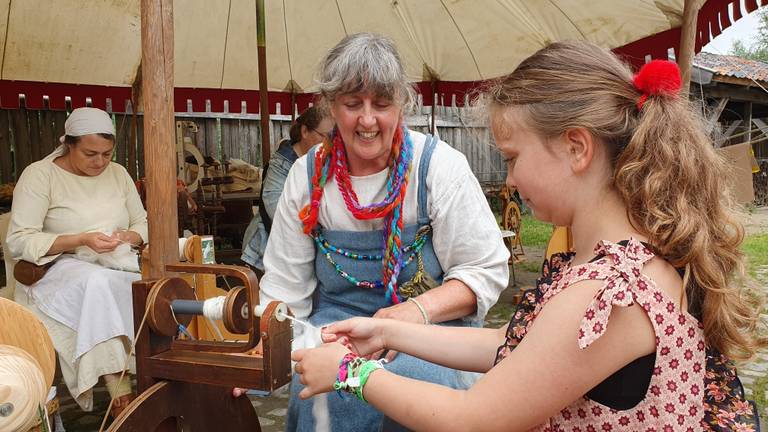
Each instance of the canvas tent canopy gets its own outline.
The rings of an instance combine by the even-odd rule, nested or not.
[[[271,113],[279,102],[284,108],[295,101],[300,109],[310,103],[315,86],[312,78],[320,57],[346,34],[363,31],[381,32],[393,38],[404,58],[409,77],[420,85],[425,104],[431,104],[434,92],[449,101],[480,81],[508,73],[523,59],[551,41],[582,38],[616,50],[640,64],[648,57],[666,58],[670,49],[678,51],[685,0],[562,0],[540,1],[510,0],[289,0],[265,2],[267,75]],[[0,107],[12,109],[19,107],[19,94],[25,94],[25,107],[63,109],[65,96],[70,98],[74,107],[85,105],[88,97],[94,106],[123,112],[141,66],[140,0],[105,0],[84,2],[77,0],[1,0],[0,9]],[[228,112],[259,112],[256,22],[256,9],[254,0],[178,0],[173,4],[175,112],[205,111],[208,99],[214,112]],[[695,43],[695,51],[743,15],[759,7],[757,0],[701,0]]]

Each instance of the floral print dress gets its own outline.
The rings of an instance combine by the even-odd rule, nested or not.
[[[655,365],[645,398],[633,408],[619,411],[584,397],[574,402],[534,430],[579,432],[594,431],[756,431],[760,428],[752,405],[743,399],[743,391],[730,363],[725,357],[705,346],[703,332],[698,321],[686,311],[680,311],[677,304],[656,287],[655,283],[641,272],[642,266],[655,255],[648,247],[634,239],[618,244],[602,240],[595,248],[596,259],[584,264],[571,266],[572,254],[557,254],[545,262],[536,288],[526,291],[508,326],[506,342],[497,350],[497,363],[507,356],[522,340],[531,324],[549,299],[569,286],[583,280],[600,280],[605,282],[585,312],[580,328],[578,342],[581,349],[586,348],[605,332],[613,306],[627,307],[638,304],[647,312],[655,331],[657,343]]]

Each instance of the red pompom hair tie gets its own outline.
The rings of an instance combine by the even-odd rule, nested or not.
[[[664,60],[654,60],[641,67],[639,71],[634,77],[633,81],[634,85],[642,94],[637,103],[638,110],[640,110],[649,96],[669,96],[673,97],[678,95],[681,87],[681,79],[679,67],[675,62]]]

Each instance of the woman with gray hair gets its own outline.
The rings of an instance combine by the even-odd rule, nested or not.
[[[329,138],[293,164],[276,211],[264,259],[265,273],[260,286],[261,303],[273,300],[286,302],[296,317],[318,327],[355,316],[372,316],[429,325],[479,326],[508,281],[507,253],[494,217],[463,154],[431,136],[408,130],[403,117],[413,105],[414,94],[393,41],[375,34],[362,33],[347,36],[324,57],[319,74],[320,91],[336,125]],[[308,431],[330,428],[335,431],[374,430],[391,427],[381,413],[354,398],[331,395],[325,400],[299,400],[297,395],[303,386],[295,375],[292,385],[287,430]],[[468,386],[460,372],[390,351],[373,355],[390,360],[385,368],[400,375],[459,388]],[[294,328],[294,349],[313,346],[320,337],[301,327]],[[323,414],[326,403],[330,417]]]

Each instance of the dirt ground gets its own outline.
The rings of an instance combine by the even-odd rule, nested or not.
[[[768,207],[762,207],[755,209],[752,213],[748,215],[747,220],[745,223],[745,228],[748,235],[757,234],[768,233]]]

